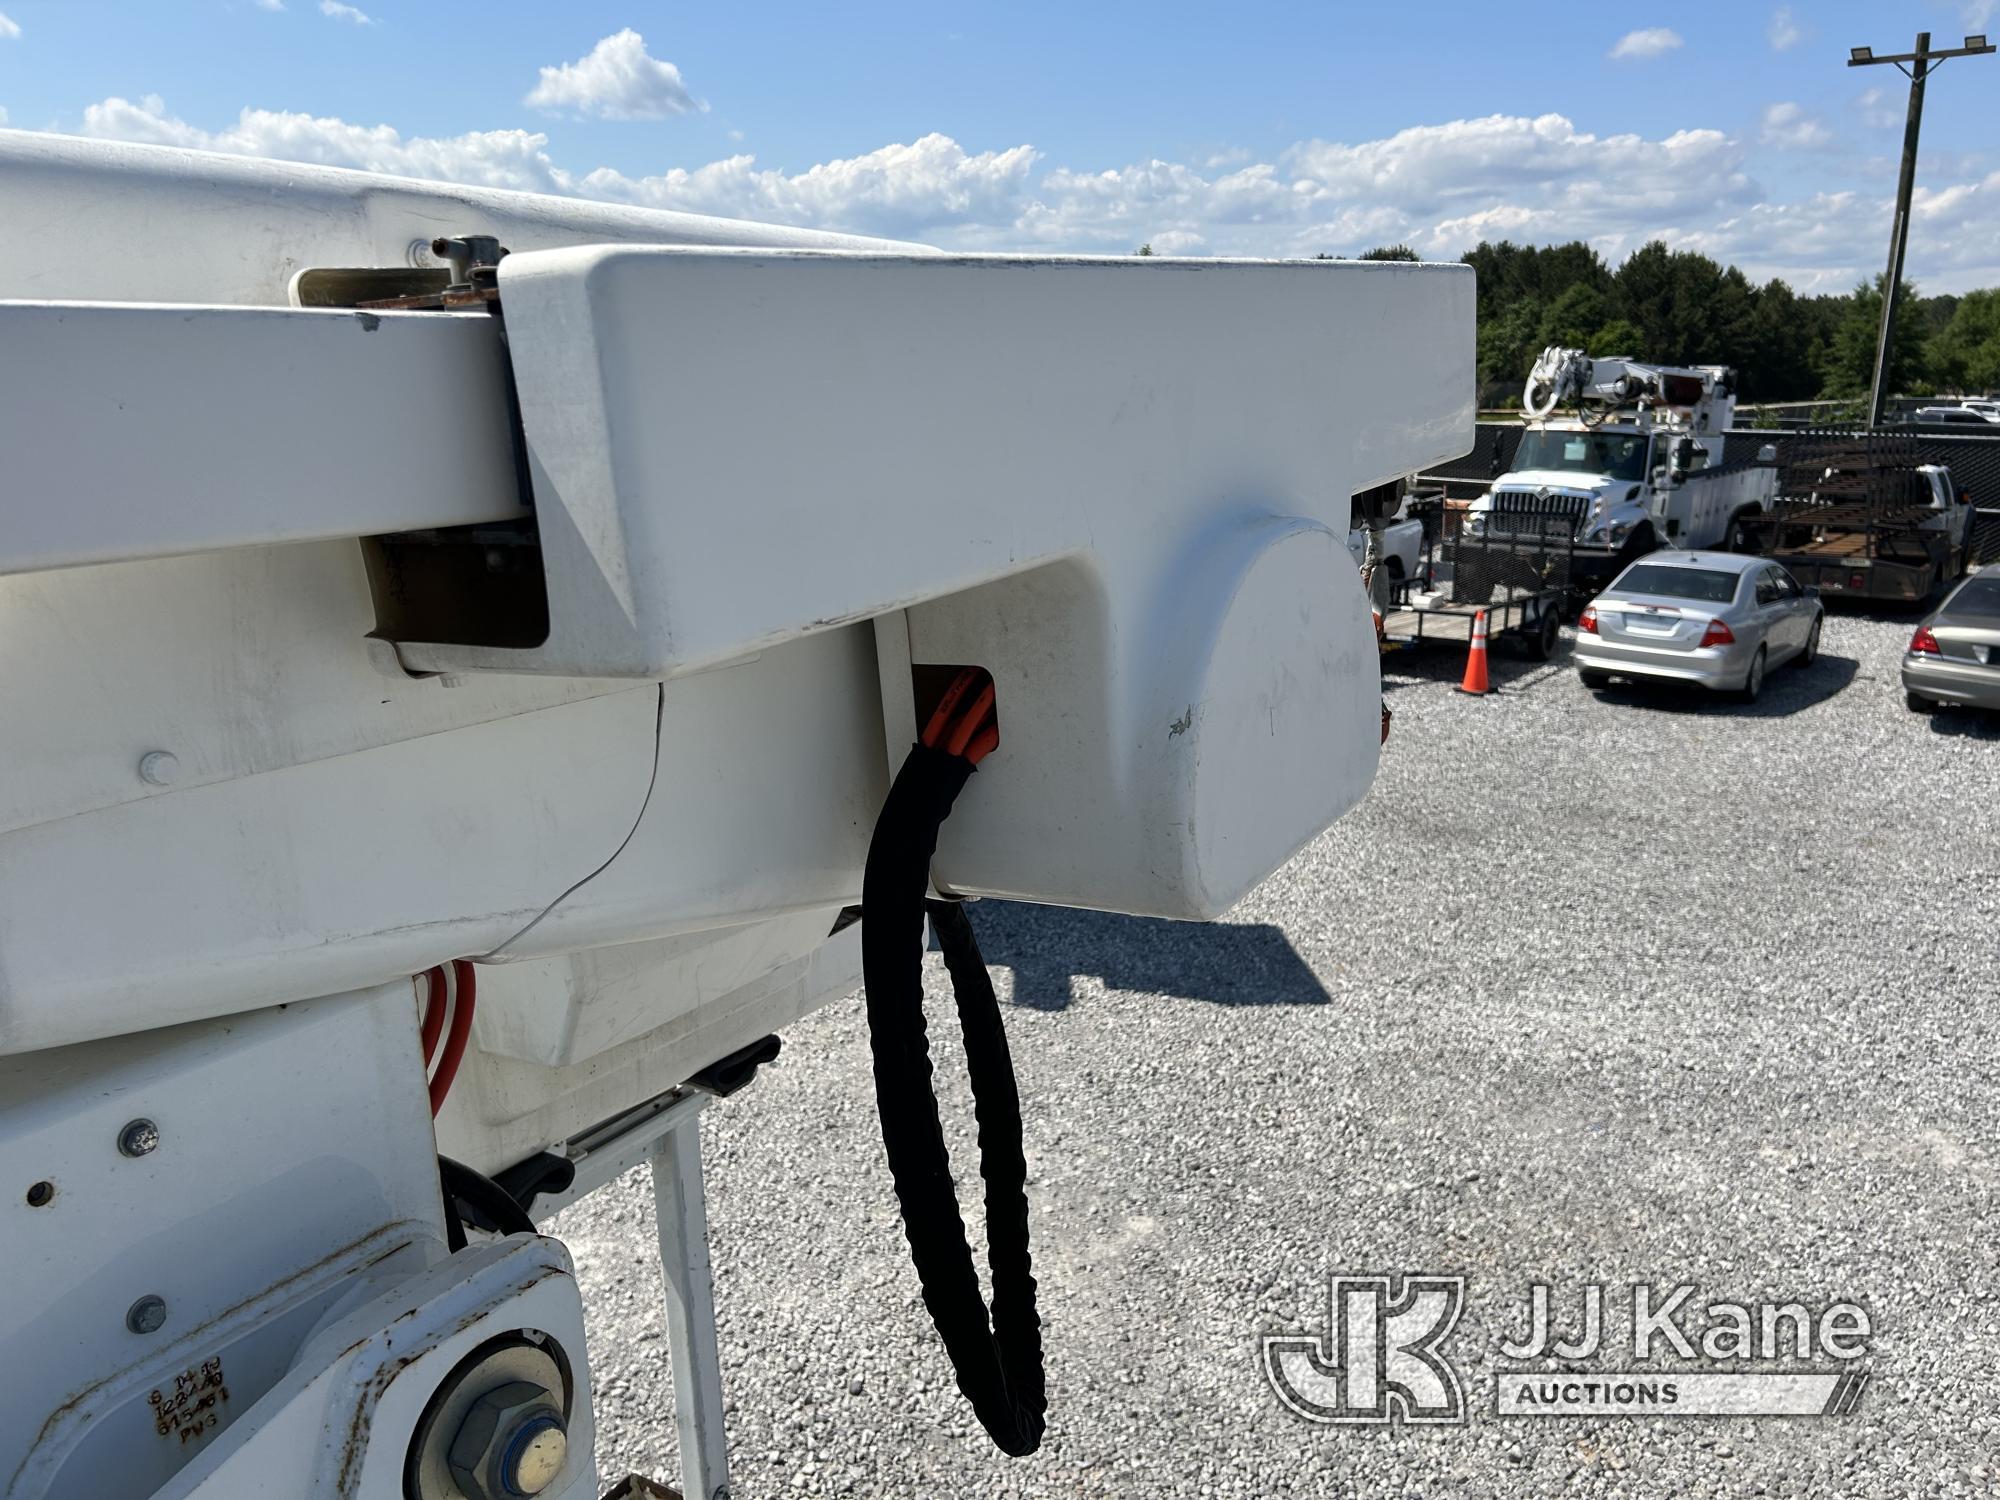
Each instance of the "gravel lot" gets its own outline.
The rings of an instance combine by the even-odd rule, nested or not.
[[[2000,721],[1908,714],[1895,675],[1909,620],[1835,615],[1816,667],[1779,671],[1753,709],[1660,692],[1585,693],[1568,665],[1495,656],[1496,699],[1453,694],[1461,659],[1446,648],[1390,661],[1395,731],[1372,796],[1217,927],[984,903],[973,912],[1004,1000],[1027,1108],[1036,1258],[1053,1384],[1049,1437],[1030,1460],[1001,1458],[963,1408],[917,1296],[874,1123],[863,1011],[851,998],[790,1031],[782,1063],[706,1117],[711,1220],[738,1500],[798,1493],[919,1496],[1931,1496],[2000,1493],[2000,1138],[1992,934],[2000,923]],[[1499,1419],[1491,1353],[1538,1278],[1562,1287],[1567,1318],[1581,1283],[1699,1282],[1702,1297],[1860,1300],[1875,1316],[1874,1383],[1848,1419]],[[1259,1333],[1325,1329],[1328,1271],[1464,1273],[1470,1302],[1449,1346],[1467,1377],[1471,1422],[1452,1430],[1310,1426],[1281,1407],[1259,1372]],[[561,1217],[590,1301],[603,1474],[677,1474],[648,1185],[636,1173]],[[933,959],[934,1018],[950,1005]],[[969,1122],[962,1084],[945,1101]]]

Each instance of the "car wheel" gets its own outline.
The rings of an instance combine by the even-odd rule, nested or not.
[[[1914,691],[1906,690],[1905,695],[1906,707],[1911,711],[1919,714],[1930,715],[1936,711],[1938,704]]]
[[[1749,528],[1741,517],[1737,517],[1731,522],[1725,548],[1730,552],[1737,554],[1750,554],[1753,550]]]
[[[1756,702],[1761,692],[1766,667],[1766,648],[1760,645],[1749,668],[1744,685],[1737,693],[1738,700],[1746,704]]]
[[[1821,639],[1823,616],[1816,616],[1810,628],[1809,633],[1798,659],[1802,668],[1810,667],[1818,657]]]
[[[1611,679],[1610,673],[1591,669],[1580,669],[1579,678],[1585,689],[1600,690],[1609,686]]]

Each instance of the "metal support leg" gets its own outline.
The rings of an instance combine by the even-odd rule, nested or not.
[[[728,1500],[728,1479],[721,1376],[706,1228],[698,1114],[691,1112],[665,1134],[651,1161],[675,1390],[683,1492],[688,1500]]]

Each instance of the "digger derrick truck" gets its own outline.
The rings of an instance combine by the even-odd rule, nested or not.
[[[589,1358],[574,1267],[537,1221],[637,1164],[653,1169],[683,1490],[715,1500],[728,1480],[697,1133],[703,1102],[742,1086],[793,1020],[865,985],[883,1124],[829,1148],[887,1155],[928,1302],[974,1414],[1009,1453],[1035,1447],[1045,1406],[1018,1158],[1036,1101],[1015,1101],[997,1007],[958,902],[986,895],[1188,919],[1215,918],[1367,792],[1380,752],[1375,627],[1345,542],[1360,495],[1467,448],[1473,427],[1473,277],[1462,267],[943,254],[908,244],[158,148],[0,131],[0,675],[0,1183],[0,1497],[598,1498]],[[1013,1142],[986,1162],[995,1317],[989,1322],[949,1190],[917,1010],[926,919],[951,959],[986,1139]]]
[[[1594,358],[1579,350],[1550,347],[1536,360],[1523,392],[1525,428],[1510,471],[1497,477],[1488,493],[1471,502],[1467,533],[1501,542],[1517,529],[1533,529],[1554,513],[1571,521],[1576,548],[1571,565],[1579,582],[1606,582],[1634,558],[1658,547],[1743,549],[1752,520],[1772,508],[1776,477],[1769,452],[1748,463],[1720,464],[1723,440],[1734,412],[1734,372],[1723,366],[1670,367],[1623,358]]]

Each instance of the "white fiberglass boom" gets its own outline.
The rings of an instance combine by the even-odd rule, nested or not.
[[[862,864],[891,773],[954,670],[990,673],[1001,737],[946,828],[933,869],[938,888],[1180,917],[1216,916],[1365,793],[1377,764],[1379,673],[1370,613],[1345,547],[1352,494],[1464,451],[1473,419],[1472,274],[1461,267],[982,256],[333,171],[0,132],[0,675],[0,1160],[30,1193],[12,1212],[0,1345],[0,1494],[451,1496],[446,1455],[482,1388],[538,1382],[572,1439],[547,1496],[596,1496],[580,1306],[561,1246],[524,1234],[449,1255],[436,1152],[493,1175],[551,1158],[577,1174],[536,1211],[659,1149],[678,1362],[696,1399],[713,1393],[687,1080],[854,985]],[[430,1132],[411,976],[470,958],[480,997],[462,1068]],[[475,286],[428,249],[435,235],[507,245]],[[721,1460],[691,1397],[682,1434],[706,1498]]]

